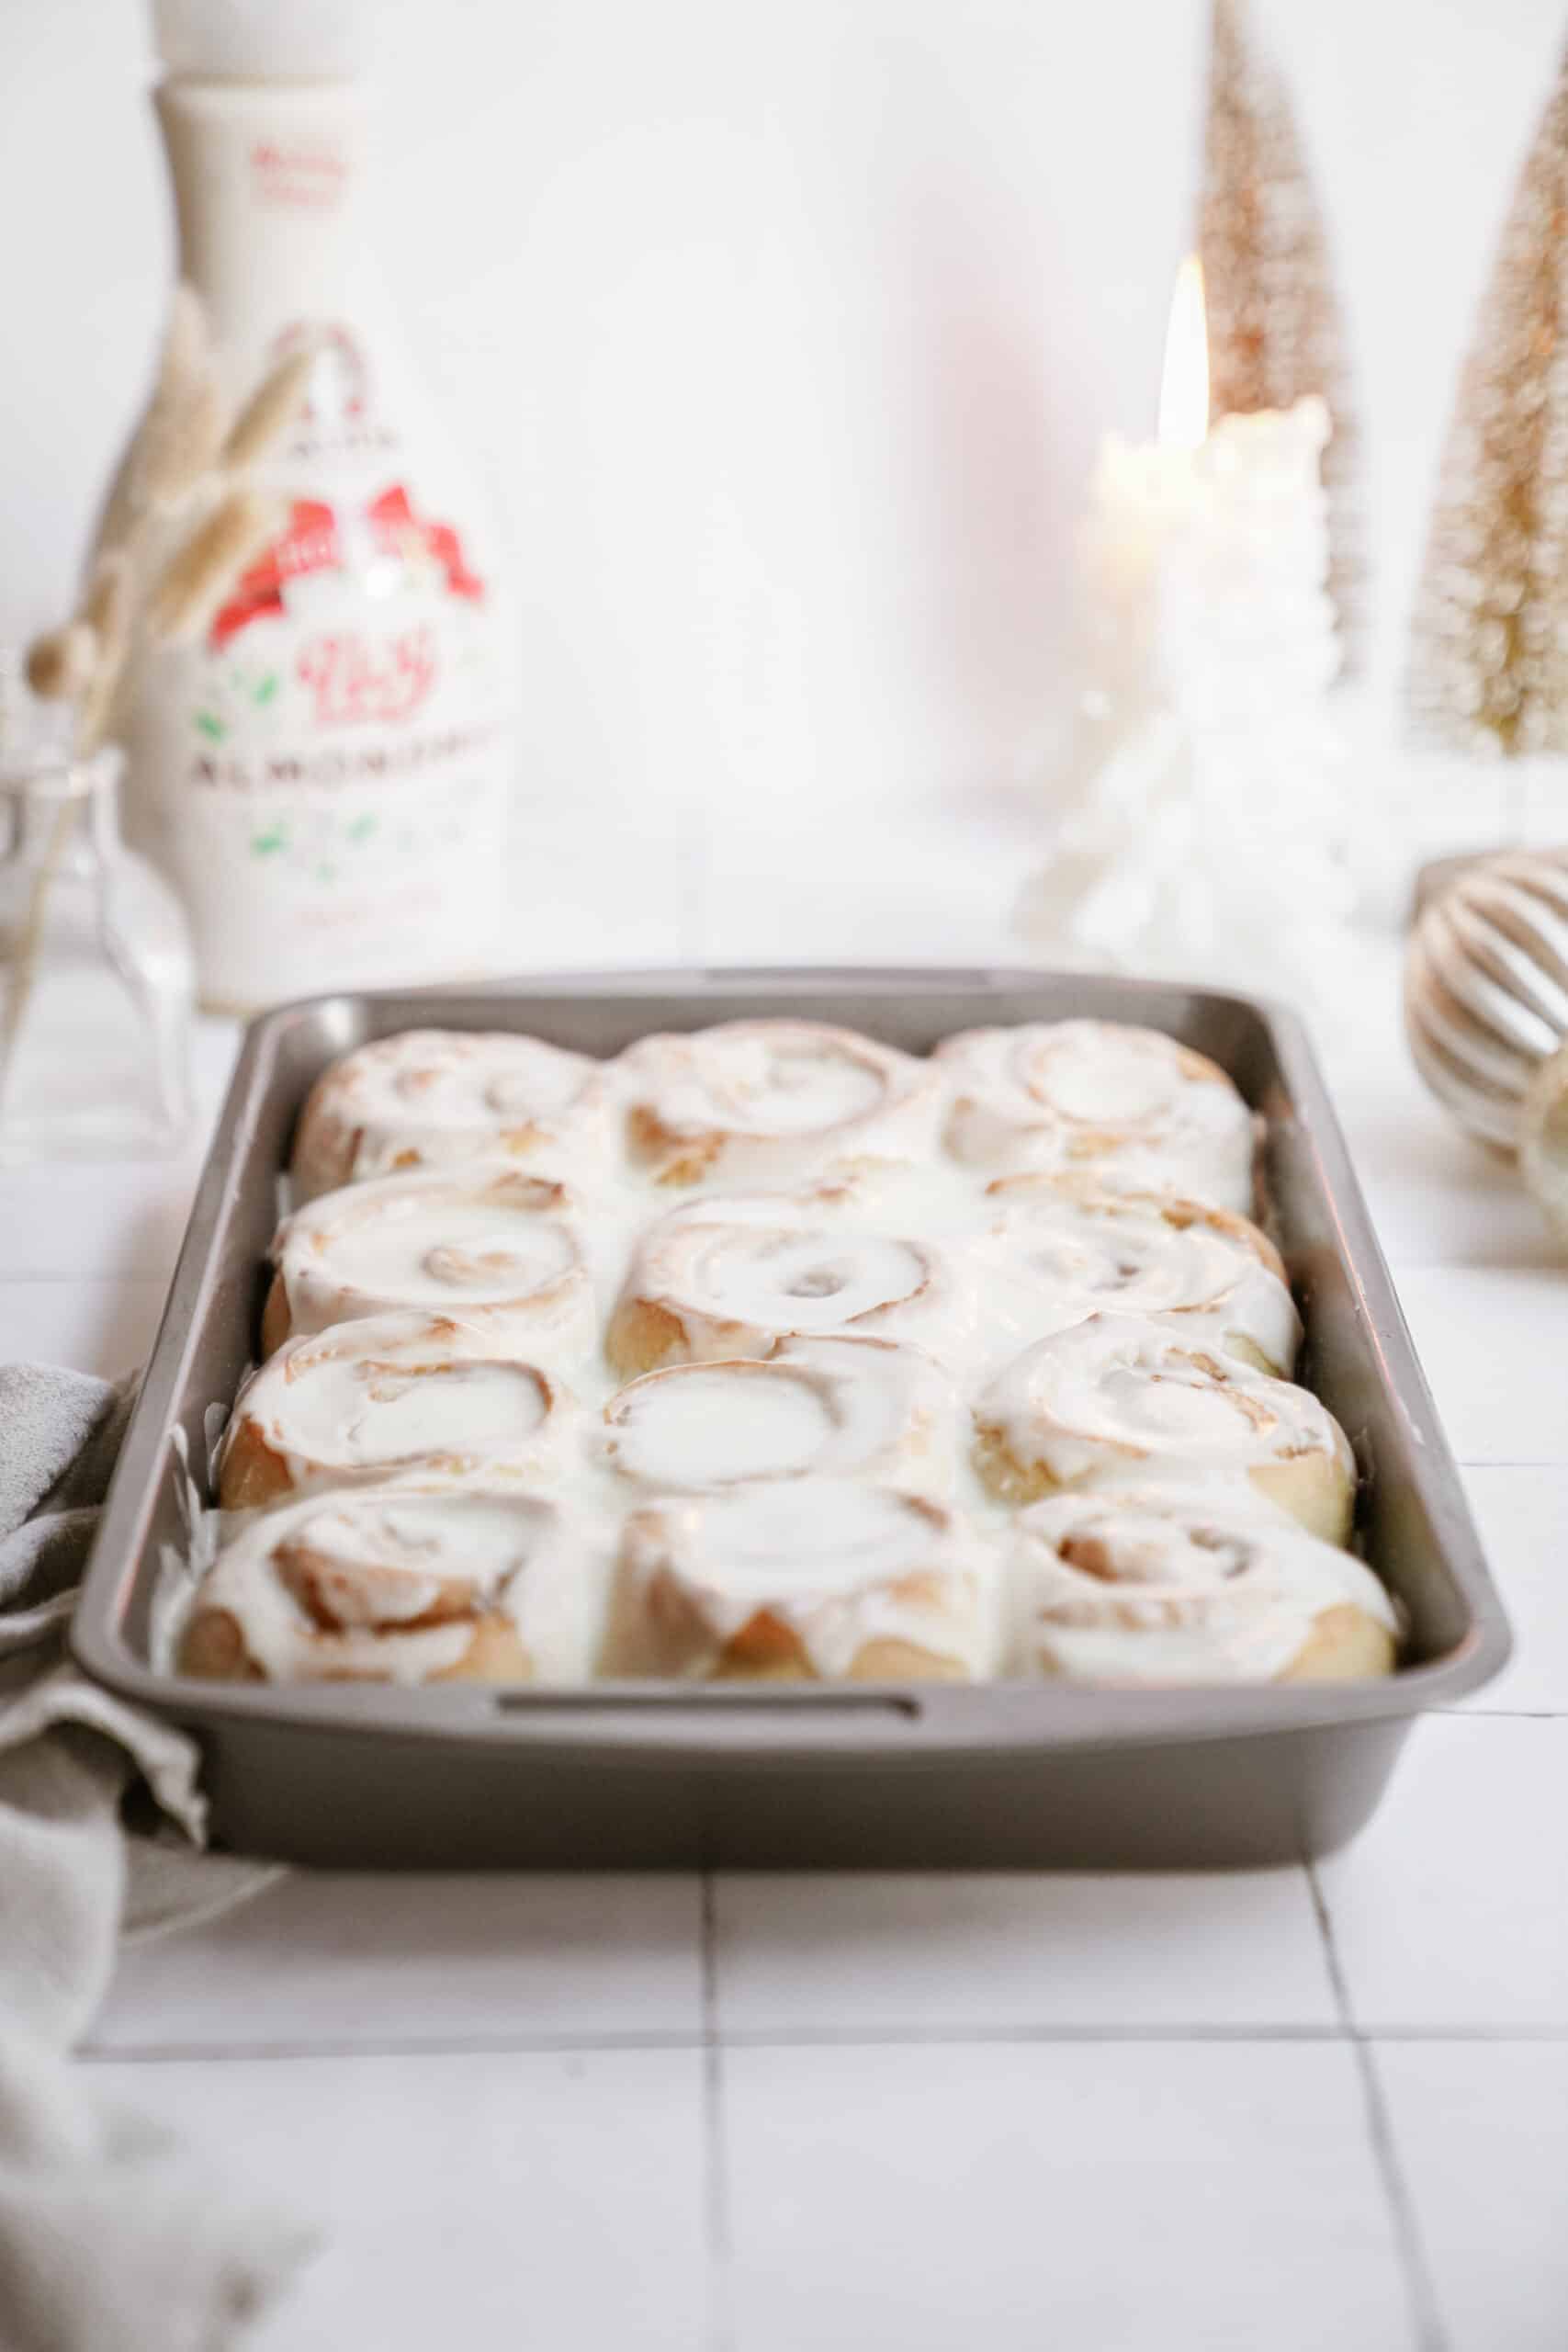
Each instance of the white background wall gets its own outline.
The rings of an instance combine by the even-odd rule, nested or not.
[[[642,791],[972,786],[1030,774],[1055,703],[1071,598],[1073,524],[1099,433],[1151,425],[1170,274],[1190,235],[1205,24],[1198,0],[374,0],[382,49],[385,257],[426,361],[503,508],[522,594],[528,771],[542,783]],[[1498,220],[1564,30],[1552,0],[1257,0],[1288,66],[1338,254],[1365,431],[1381,674],[1393,678],[1438,441]],[[55,616],[114,449],[140,400],[171,264],[169,223],[137,0],[0,0],[0,236],[6,324],[0,378],[0,637]]]

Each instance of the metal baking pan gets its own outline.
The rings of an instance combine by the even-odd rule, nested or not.
[[[1320,1076],[1298,1022],[1251,999],[1162,985],[1032,972],[852,969],[558,976],[488,990],[331,996],[274,1012],[251,1027],[203,1176],[165,1312],[101,1524],[73,1634],[77,1658],[98,1680],[201,1738],[215,1838],[237,1849],[333,1866],[1205,1867],[1281,1863],[1335,1849],[1365,1823],[1418,1712],[1450,1703],[1497,1672],[1510,1650],[1506,1623]],[[231,1397],[254,1346],[281,1170],[303,1097],[326,1063],[362,1041],[418,1024],[515,1028],[602,1056],[646,1033],[761,1013],[826,1017],[918,1052],[968,1026],[1089,1015],[1156,1026],[1213,1057],[1268,1120],[1265,1179],[1273,1222],[1307,1326],[1304,1374],[1352,1437],[1361,1472],[1360,1541],[1407,1614],[1407,1665],[1380,1683],[1123,1691],[1010,1682],[763,1690],[619,1682],[574,1690],[214,1684],[157,1669],[149,1645],[162,1547],[179,1544],[185,1465],[205,1463],[204,1415]]]

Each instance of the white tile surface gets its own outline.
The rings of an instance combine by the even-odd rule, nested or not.
[[[1568,2180],[1568,2048],[1561,2044],[1381,2044],[1376,2054],[1399,2159],[1415,2200],[1421,2238],[1448,2333],[1444,2352],[1559,2352],[1568,2336],[1568,2236],[1563,2228],[1563,2183]]]
[[[1189,1878],[725,1878],[715,1886],[716,2018],[728,2034],[828,2045],[723,2051],[738,2352],[1405,2352],[1408,2315],[1351,2054],[1333,2042],[1335,1999],[1303,1873]],[[127,1957],[97,2030],[96,2075],[320,2213],[331,2247],[298,2297],[254,2339],[260,2352],[543,2343],[553,2352],[715,2352],[702,2227],[701,2051],[519,2048],[702,2034],[700,1894],[693,1879],[299,1877],[229,1919]],[[1568,1286],[1512,1176],[1450,1130],[1403,1063],[1390,992],[1373,1037],[1325,1053],[1359,1168],[1450,1429],[1523,1643],[1521,1660],[1474,1707],[1418,1732],[1381,1819],[1321,1879],[1358,2022],[1387,2033],[1568,2032],[1568,1878],[1552,1792],[1568,1785],[1568,1725],[1528,1717],[1568,1702],[1568,1400],[1558,1373]],[[518,966],[785,958],[1014,960],[1004,906],[1035,849],[1028,797],[919,797],[853,816],[853,854],[823,873],[800,854],[801,808],[738,794],[700,842],[688,808],[653,831],[630,801],[536,823],[514,949]],[[1390,2041],[1375,2049],[1452,2338],[1441,2352],[1558,2352],[1568,2298],[1552,2213],[1563,2165],[1564,2049]],[[5,1350],[118,1371],[146,1353],[198,1160],[166,1168],[0,1171],[0,1330]],[[214,1104],[235,1033],[204,1026],[203,1099]]]
[[[1397,1278],[1400,1296],[1450,1442],[1461,1462],[1480,1464],[1568,1463],[1568,1384],[1562,1377],[1562,1339],[1568,1325],[1568,1265],[1503,1267],[1451,1266],[1406,1270]]]
[[[1213,1877],[1031,1875],[727,1875],[716,1881],[718,2018],[725,2031],[825,2031],[1010,2028],[1332,2025],[1337,2012],[1305,1876],[1300,1870]]]
[[[564,782],[564,799],[547,785],[519,811],[513,829],[512,876],[516,913],[508,922],[504,953],[505,967],[520,972],[691,962],[702,952],[693,931],[695,808],[672,787],[654,813],[640,791],[583,793],[578,778]]]
[[[1481,1712],[1552,1710],[1568,1714],[1568,1466],[1549,1468],[1472,1467],[1464,1479],[1484,1548],[1514,1629],[1516,1656],[1502,1675],[1462,1703]]]
[[[739,2352],[952,2352],[967,2346],[992,2352],[1402,2352],[1411,2343],[1404,2284],[1362,2121],[1354,2060],[1339,2046],[1229,2044],[729,2051],[724,2060]]]
[[[96,2064],[95,2084],[207,2147],[213,2163],[319,2223],[326,2245],[296,2289],[246,2340],[246,2352],[487,2352],[513,2345],[586,2352],[696,2352],[707,2329],[703,2239],[700,2060],[692,2052],[605,2052],[156,2064]]]
[[[92,2039],[102,2049],[376,2049],[402,2044],[476,2046],[639,2033],[696,2034],[701,2028],[700,1882],[683,1874],[421,1876],[295,1872],[239,1910],[182,1937],[127,1951]]]
[[[1541,1218],[1509,1165],[1459,1131],[1422,1086],[1409,1063],[1393,1012],[1385,1008],[1377,1051],[1348,1068],[1332,1054],[1326,1061],[1329,1081],[1385,1255],[1395,1269],[1438,1266],[1549,1267],[1554,1261]],[[1396,981],[1390,971],[1390,1000],[1396,1000]]]
[[[0,1357],[64,1364],[106,1377],[115,1377],[145,1363],[163,1312],[166,1287],[162,1276],[152,1279],[0,1279]]]
[[[232,1021],[201,1018],[195,1023],[192,1039],[193,1126],[180,1151],[166,1159],[124,1161],[51,1161],[0,1168],[0,1279],[11,1275],[124,1278],[166,1283],[175,1264],[210,1135],[240,1042],[240,1025]]]
[[[0,1275],[136,1276],[165,1282],[173,1268],[199,1173],[202,1154],[194,1149],[174,1161],[122,1164],[54,1163],[0,1170]]]
[[[1492,1718],[1460,1713],[1428,1719],[1416,1728],[1382,1809],[1354,1846],[1318,1867],[1354,2017],[1362,2028],[1568,2029],[1568,1841],[1558,1832],[1562,1792],[1568,1788],[1568,1719]]]
[[[1034,795],[1010,788],[919,793],[905,788],[867,799],[840,793],[804,804],[796,794],[738,793],[711,809],[703,900],[705,954],[716,963],[823,961],[1018,965],[1038,960],[1009,927],[1011,907],[1023,875],[1042,858],[1045,827]],[[833,855],[802,858],[801,841],[832,836]],[[863,876],[879,869],[889,875],[889,887],[868,894]]]

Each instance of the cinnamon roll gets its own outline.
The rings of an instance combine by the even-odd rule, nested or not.
[[[179,1649],[183,1671],[209,1678],[273,1680],[496,1681],[576,1680],[587,1671],[592,1644],[592,1576],[557,1506],[540,1498],[513,1494],[399,1492],[384,1487],[310,1498],[254,1516],[219,1556],[202,1585]]]
[[[297,1204],[354,1182],[403,1170],[444,1167],[491,1155],[525,1159],[548,1155],[553,1166],[566,1165],[578,1151],[602,1151],[609,1139],[608,1091],[599,1064],[523,1034],[414,1030],[365,1045],[335,1062],[316,1080],[296,1132],[291,1170]]]
[[[866,1229],[829,1194],[721,1197],[673,1212],[642,1235],[608,1329],[605,1354],[623,1379],[672,1362],[768,1355],[779,1338],[802,1335],[912,1339],[942,1359],[973,1328],[973,1302],[958,1271],[934,1244]]]
[[[1082,1682],[1153,1685],[1373,1679],[1393,1671],[1399,1631],[1394,1604],[1376,1577],[1353,1555],[1319,1540],[1245,1488],[1139,1486],[1100,1492],[1059,1495],[1029,1509],[1016,1522],[1010,1583],[1010,1662],[1012,1671]]]
[[[1332,1544],[1346,1540],[1353,1514],[1355,1467],[1347,1439],[1325,1407],[1311,1393],[1257,1371],[1240,1359],[1190,1345],[1168,1329],[1143,1318],[1100,1313],[1026,1350],[988,1385],[976,1407],[976,1467],[988,1487],[1010,1501],[1029,1501],[1056,1489],[1112,1485],[1146,1478],[1198,1480],[1216,1475],[1241,1476],[1313,1533]]]
[[[409,1311],[369,1317],[288,1340],[241,1389],[220,1451],[219,1500],[226,1510],[267,1506],[285,1495],[388,1477],[530,1481],[547,1476],[562,1464],[573,1415],[572,1401],[557,1380],[516,1353],[481,1311],[468,1319]]]
[[[950,1382],[933,1360],[916,1348],[869,1339],[830,1337],[781,1340],[766,1361],[740,1360],[682,1363],[645,1374],[622,1390],[604,1409],[604,1456],[613,1468],[627,1480],[667,1492],[693,1491],[800,1476],[857,1476],[937,1492],[950,1484],[956,1400]]]
[[[761,1019],[729,1023],[689,1035],[654,1035],[630,1046],[620,1057],[617,1078],[629,1097],[628,1136],[633,1159],[660,1184],[683,1187],[715,1180],[756,1186],[793,1185],[840,1163],[915,1157],[928,1149],[938,1118],[939,1084],[929,1064],[847,1030],[800,1020]]]
[[[612,1671],[704,1679],[971,1679],[988,1663],[986,1578],[977,1546],[950,1512],[931,1500],[869,1485],[809,1478],[758,1485],[724,1494],[663,1498],[630,1514],[624,1530],[607,1661]]]
[[[964,1032],[938,1046],[936,1058],[955,1089],[945,1137],[949,1151],[964,1163],[1004,1170],[1036,1169],[1078,1170],[1118,1189],[1166,1192],[1247,1215],[1253,1205],[1253,1116],[1227,1076],[1208,1058],[1161,1032],[1089,1020]]]
[[[998,1179],[987,1191],[997,1216],[976,1250],[998,1272],[1027,1285],[1027,1305],[1013,1304],[1015,1319],[1032,1310],[1038,1337],[1104,1310],[1167,1320],[1189,1340],[1243,1357],[1262,1371],[1288,1376],[1300,1346],[1301,1325],[1277,1250],[1257,1226],[1233,1213],[1164,1195],[1104,1191],[1085,1176],[1030,1174]]]
[[[523,1172],[481,1166],[442,1176],[417,1173],[373,1180],[324,1196],[286,1219],[274,1241],[275,1277],[263,1322],[263,1351],[270,1353],[288,1338],[359,1317],[402,1307],[467,1315],[480,1308],[535,1360],[552,1364],[590,1349],[594,1336],[594,1303],[572,1198],[560,1184]]]

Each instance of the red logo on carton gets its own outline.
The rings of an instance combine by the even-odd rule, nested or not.
[[[288,583],[300,577],[344,569],[342,537],[333,508],[320,501],[294,500],[286,529],[242,575],[230,597],[214,616],[208,637],[210,650],[220,650],[251,624],[286,613]],[[417,514],[403,485],[395,484],[381,493],[364,512],[377,553],[400,559],[412,573],[434,572],[446,594],[476,602],[484,598],[484,583],[468,566],[457,533],[449,524],[424,520]]]

